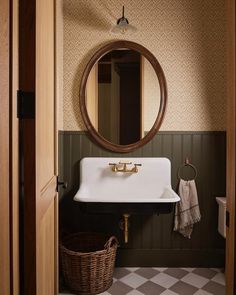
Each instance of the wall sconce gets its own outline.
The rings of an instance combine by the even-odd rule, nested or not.
[[[125,18],[124,13],[124,7],[123,5],[122,13],[122,17],[117,20],[117,24],[111,28],[111,32],[114,34],[118,34],[120,33],[125,34],[123,33],[129,32],[133,33],[137,31],[137,28],[134,26],[129,24],[129,22],[127,18]]]

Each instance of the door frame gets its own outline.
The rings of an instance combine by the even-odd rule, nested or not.
[[[11,181],[10,185],[11,193],[11,257],[11,295],[20,295],[20,263],[19,234],[19,131],[19,121],[17,117],[17,91],[19,88],[19,55],[18,51],[19,37],[18,31],[19,27],[18,4],[19,0],[11,0],[11,81],[11,125],[11,162],[10,175]]]
[[[0,98],[0,106],[2,115],[0,117],[0,136],[1,140],[0,151],[1,182],[0,191],[1,204],[0,211],[0,222],[1,226],[0,237],[1,242],[0,253],[0,279],[1,285],[0,294],[9,295],[19,295],[19,224],[18,220],[19,216],[18,198],[19,194],[18,167],[18,130],[17,107],[18,71],[18,0],[4,0],[0,2],[0,87],[1,91]]]
[[[2,115],[0,117],[0,136],[1,140],[0,149],[1,183],[0,190],[0,200],[1,204],[0,209],[0,222],[1,226],[0,237],[1,242],[0,253],[0,270],[1,294],[10,295],[10,188],[9,190],[10,178],[9,172],[10,168],[10,129],[9,125],[10,119],[10,100],[9,102],[10,94],[10,50],[10,5],[8,0],[2,0],[0,3],[0,78],[0,107]]]
[[[226,247],[226,295],[234,295],[236,291],[236,237],[235,233],[236,225],[236,217],[235,213],[236,209],[236,203],[235,199],[236,189],[235,190],[236,182],[236,116],[235,77],[235,0],[227,0],[226,4],[227,20],[227,58],[227,172],[226,187],[227,207]]]

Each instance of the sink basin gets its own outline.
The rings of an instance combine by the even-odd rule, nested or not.
[[[171,183],[171,164],[168,158],[108,158],[102,157],[94,158],[83,158],[80,163],[80,187],[74,198],[74,201],[94,203],[171,203],[178,202],[180,199],[178,195],[172,190]],[[109,163],[114,163],[125,162],[129,161],[133,163],[128,167],[133,167],[134,162],[143,165],[138,168],[138,173],[120,172],[113,172]]]

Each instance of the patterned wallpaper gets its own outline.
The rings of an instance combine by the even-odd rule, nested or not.
[[[63,101],[63,30],[64,32],[63,23],[63,0],[57,0],[56,2],[55,0],[56,10],[56,62],[56,98],[57,106],[56,104],[57,112],[57,126],[58,130],[63,130],[64,126],[63,118],[64,114],[63,109],[64,102]]]
[[[167,112],[161,130],[190,130],[198,131],[225,130],[226,126],[226,19],[225,0],[174,0],[170,1],[162,0],[98,0],[63,0],[64,37],[63,70],[63,95],[62,100],[59,104],[63,106],[62,125],[64,130],[85,130],[79,109],[79,91],[81,75],[86,64],[97,49],[105,43],[117,39],[126,39],[142,44],[154,54],[162,66],[166,77],[168,89],[168,103]],[[138,28],[137,32],[131,35],[114,35],[109,32],[110,28],[121,15],[122,5],[125,5],[125,14],[129,21]]]

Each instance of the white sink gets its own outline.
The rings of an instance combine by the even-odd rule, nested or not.
[[[168,158],[108,158],[102,157],[96,158],[82,158],[80,165],[80,187],[74,198],[75,201],[84,202],[120,203],[171,203],[178,202],[180,199],[178,195],[172,190],[171,183],[171,164]],[[133,168],[133,164],[136,163],[142,164],[137,173],[117,172],[113,172],[109,163],[116,163],[123,162],[128,161],[134,163],[128,166]]]

